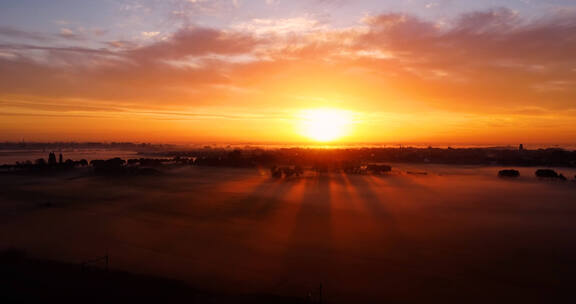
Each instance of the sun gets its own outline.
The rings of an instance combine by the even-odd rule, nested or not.
[[[303,135],[317,142],[329,142],[337,140],[349,134],[351,130],[352,120],[352,114],[348,111],[337,109],[323,108],[321,109],[312,109],[303,111],[301,117],[301,127]]]

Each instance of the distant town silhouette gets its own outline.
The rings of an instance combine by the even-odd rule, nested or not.
[[[234,149],[203,147],[202,149],[154,151],[145,152],[152,157],[124,159],[118,157],[109,159],[79,160],[65,159],[63,153],[49,152],[47,159],[42,158],[34,160],[0,165],[0,172],[54,172],[91,166],[95,175],[118,176],[159,175],[163,166],[192,166],[248,168],[253,167],[268,167],[272,178],[288,178],[301,176],[307,169],[318,173],[341,172],[348,174],[385,174],[392,171],[392,166],[383,163],[387,162],[396,163],[513,166],[531,167],[536,166],[559,167],[576,167],[576,152],[557,148],[529,150],[520,145],[518,149],[478,148],[415,148],[411,147],[389,148],[321,149],[304,148],[262,149],[258,148]],[[536,169],[535,177],[567,181],[567,177],[551,169]],[[498,176],[512,178],[521,176],[518,170],[511,169],[498,171]],[[406,172],[410,174],[427,174],[424,172]]]

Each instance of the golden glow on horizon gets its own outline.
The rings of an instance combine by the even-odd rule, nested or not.
[[[312,109],[303,111],[301,117],[301,127],[303,135],[317,142],[330,142],[335,141],[349,134],[351,131],[353,119],[352,118],[352,114],[348,111],[337,109],[324,108],[320,109]]]

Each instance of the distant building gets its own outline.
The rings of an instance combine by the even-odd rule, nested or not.
[[[524,148],[523,144],[520,144],[519,147],[519,151],[523,151],[524,149]]]
[[[63,157],[62,153],[59,153],[59,164],[63,164]]]

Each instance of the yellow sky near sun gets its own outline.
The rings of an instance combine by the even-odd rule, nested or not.
[[[32,114],[26,117],[18,116],[5,116],[0,122],[0,129],[7,131],[2,134],[8,140],[73,140],[170,142],[265,143],[377,143],[398,142],[491,144],[496,143],[562,143],[566,134],[576,135],[572,128],[563,125],[572,118],[563,116],[503,115],[469,114],[446,112],[418,112],[412,113],[355,111],[352,105],[346,109],[345,103],[338,103],[338,107],[320,107],[293,109],[280,112],[241,112],[236,109],[219,109],[215,111],[187,112],[183,111],[178,113],[159,111],[155,113],[129,112],[103,112],[96,115],[90,112],[75,111],[56,116]]]

